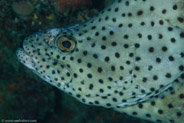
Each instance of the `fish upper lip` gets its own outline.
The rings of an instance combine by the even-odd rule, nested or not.
[[[34,71],[35,71],[35,66],[36,62],[34,58],[33,60],[33,56],[32,58],[28,52],[25,52],[27,51],[23,48],[19,48],[18,50],[17,48],[16,54],[20,62],[30,69]]]

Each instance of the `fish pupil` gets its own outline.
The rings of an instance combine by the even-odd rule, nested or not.
[[[71,46],[71,42],[69,41],[63,41],[62,43],[63,47],[68,48],[72,47]]]

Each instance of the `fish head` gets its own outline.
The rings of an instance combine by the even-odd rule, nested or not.
[[[116,42],[107,42],[105,36],[97,38],[98,33],[92,30],[90,33],[88,33],[81,35],[82,31],[78,31],[77,25],[64,28],[55,28],[42,31],[31,35],[26,38],[23,42],[23,48],[17,49],[17,56],[20,62],[30,69],[41,78],[50,84],[53,85],[75,97],[84,103],[88,104],[92,104],[96,101],[96,105],[100,104],[95,100],[99,100],[101,97],[105,98],[108,96],[112,96],[112,94],[118,86],[121,91],[123,89],[122,84],[117,82],[124,79],[123,78],[120,71],[124,69],[123,66],[117,66],[120,68],[116,68],[115,67],[116,62],[121,62],[121,59],[118,59],[119,54],[113,51],[115,49],[111,48],[109,49],[109,53],[106,52],[106,47],[114,47],[118,50],[115,51],[121,50],[120,48],[116,48],[117,44]],[[102,101],[100,105],[106,105],[107,101]],[[117,58],[113,60],[109,57],[113,55],[113,58],[117,57]],[[130,77],[127,76],[127,81],[130,81]],[[109,28],[110,34],[113,29]],[[119,70],[119,72],[113,72],[117,69]],[[126,74],[126,70],[123,74],[127,75]],[[114,104],[117,105],[116,102],[115,100]],[[97,36],[93,38],[95,34]],[[118,79],[117,81],[113,77]]]
[[[64,36],[60,34],[65,34],[69,31],[68,30],[64,28],[57,28],[53,29],[50,29],[33,34],[27,37],[23,42],[23,48],[18,49],[17,52],[17,56],[20,62],[30,69],[40,77],[51,84],[59,87],[66,84],[71,82],[73,73],[68,64],[62,60],[61,59],[62,54],[65,54],[66,58],[69,54],[64,52],[66,51],[61,51],[59,47],[62,43],[62,42],[58,42],[58,40],[65,40],[66,38],[66,42],[64,42],[64,46],[68,47],[70,42],[67,42],[67,37],[63,39],[59,39]],[[74,46],[72,44],[72,50],[74,50]]]

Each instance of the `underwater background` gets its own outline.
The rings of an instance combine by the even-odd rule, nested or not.
[[[39,123],[136,123],[150,123],[150,122],[141,120],[136,118],[130,117],[128,115],[119,113],[111,109],[107,109],[100,107],[91,106],[85,105],[77,101],[77,100],[45,82],[38,77],[28,69],[19,62],[16,57],[16,52],[17,48],[22,47],[22,42],[25,37],[31,34],[48,28],[55,27],[59,27],[73,24],[81,22],[86,20],[90,18],[96,14],[111,2],[113,0],[0,0],[0,122],[4,122],[7,120],[35,120]]]

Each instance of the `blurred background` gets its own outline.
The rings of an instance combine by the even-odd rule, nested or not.
[[[101,107],[97,107],[85,105],[79,102],[75,99],[43,81],[28,69],[18,62],[17,58],[15,53],[17,48],[22,47],[22,42],[25,37],[33,33],[52,27],[59,27],[73,24],[81,22],[86,20],[90,18],[96,14],[111,2],[113,0],[0,0],[0,123],[2,119],[7,120],[25,119],[26,120],[36,120],[40,123],[136,123],[150,123],[147,121],[142,121],[142,120],[130,117],[125,114],[121,114],[110,109],[106,109]]]

